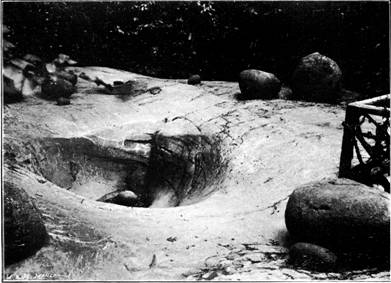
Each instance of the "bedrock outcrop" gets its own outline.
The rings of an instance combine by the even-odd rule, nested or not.
[[[204,81],[199,86],[188,85],[186,80],[168,80],[152,78],[118,70],[100,67],[72,68],[79,77],[70,105],[59,107],[55,101],[42,99],[34,95],[28,96],[23,102],[11,104],[4,108],[4,178],[13,185],[25,190],[42,213],[42,219],[49,235],[49,244],[27,259],[5,269],[6,279],[89,280],[184,280],[189,271],[201,268],[206,258],[216,255],[228,258],[231,279],[261,280],[276,279],[300,279],[304,275],[287,268],[284,261],[287,256],[287,249],[282,247],[286,233],[284,211],[288,197],[295,188],[324,177],[334,176],[337,171],[342,134],[341,122],[345,113],[343,107],[276,99],[239,101],[234,96],[240,90],[237,83]],[[135,81],[146,86],[136,92],[126,86],[118,93],[105,93],[104,87],[79,76],[84,72],[90,78],[97,77],[108,83]],[[150,201],[150,207],[135,207],[143,192],[156,192],[171,191]],[[327,274],[318,275],[309,272],[305,278],[330,278]],[[117,197],[134,205],[128,207],[115,203]],[[215,268],[207,278],[223,274]],[[376,271],[369,271],[374,278],[385,277]],[[162,203],[174,203],[177,205],[161,207]],[[106,195],[108,201],[96,201]],[[343,273],[337,278],[345,278]]]

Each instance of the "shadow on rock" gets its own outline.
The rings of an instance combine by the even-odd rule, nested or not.
[[[15,187],[8,183],[4,183],[4,226],[5,260],[5,264],[8,265],[24,259],[32,255],[47,243],[48,239],[48,235],[42,220],[41,215],[27,194],[23,189]]]

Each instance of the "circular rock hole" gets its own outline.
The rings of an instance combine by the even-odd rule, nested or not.
[[[157,132],[153,134],[146,134],[125,139],[120,142],[101,139],[95,136],[72,138],[46,138],[35,140],[29,145],[33,148],[32,170],[61,187],[90,199],[121,205],[136,207],[172,207],[192,204],[203,200],[215,190],[215,184],[224,168],[220,153],[219,139],[202,135],[186,135],[166,136]]]

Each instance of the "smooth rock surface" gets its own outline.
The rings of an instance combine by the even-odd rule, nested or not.
[[[245,70],[240,73],[239,80],[239,85],[241,92],[240,99],[270,99],[277,98],[281,87],[281,83],[277,77],[273,74],[266,72],[253,69]]]
[[[204,267],[206,258],[217,255],[222,258],[221,265],[226,266],[225,270],[213,268],[219,274],[213,280],[267,280],[348,278],[342,274],[334,277],[325,273],[299,272],[285,268],[286,249],[280,250],[287,233],[284,221],[284,211],[288,197],[296,187],[326,177],[334,177],[338,169],[342,132],[341,122],[344,118],[345,110],[339,106],[284,100],[262,100],[238,101],[234,96],[239,90],[237,82],[205,81],[197,87],[189,86],[181,80],[163,80],[103,67],[73,68],[76,74],[84,73],[92,78],[97,77],[110,84],[116,81],[138,81],[147,83],[147,90],[158,86],[162,91],[154,95],[147,91],[122,100],[120,96],[103,94],[95,83],[82,79],[77,81],[77,92],[72,95],[72,105],[59,108],[55,103],[32,96],[21,103],[12,104],[4,109],[4,178],[35,197],[35,203],[40,210],[51,239],[49,245],[30,258],[5,271],[5,279],[76,280],[184,280],[189,272]],[[189,164],[197,150],[188,150],[180,136],[195,136],[195,141],[213,137],[219,146],[219,157],[226,166],[217,179],[207,170],[195,170],[192,194],[181,206],[165,208],[128,207],[95,201],[101,196],[120,190],[132,190],[138,197],[143,191],[145,177],[148,173],[148,163],[154,144],[159,146],[158,155],[167,161],[182,160],[181,164]],[[162,172],[170,172],[177,184],[181,183],[181,170],[177,173],[163,161]],[[250,262],[246,252],[254,252],[253,260],[264,256],[268,262]],[[199,152],[210,152],[207,144],[198,143]],[[367,272],[375,279],[385,277],[374,270]],[[208,159],[201,155],[196,164],[209,164]],[[224,256],[231,251],[235,254],[233,261]],[[157,142],[153,141],[157,133],[162,137]],[[167,144],[168,150],[175,149],[173,155],[165,150]],[[243,243],[252,243],[244,248]]]
[[[340,93],[342,73],[336,62],[329,58],[316,52],[302,58],[294,72],[291,79],[291,84],[293,95],[295,99],[317,102],[326,102],[335,103],[339,100],[341,93]]]
[[[337,252],[344,251],[355,251],[389,255],[390,224],[389,203],[389,194],[377,190],[347,179],[337,179],[313,183],[297,188],[290,197],[285,212],[286,225],[292,237],[297,240],[318,244]]]
[[[8,265],[24,259],[32,255],[44,245],[49,238],[42,220],[41,214],[37,209],[25,191],[6,182],[4,185],[4,244],[5,264]]]

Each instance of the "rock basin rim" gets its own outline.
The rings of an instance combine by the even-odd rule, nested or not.
[[[5,178],[14,184],[25,189],[41,211],[50,236],[50,244],[32,257],[7,270],[16,278],[34,278],[34,274],[54,273],[56,279],[72,279],[127,280],[131,274],[133,280],[160,279],[182,280],[190,270],[201,269],[206,258],[227,252],[227,246],[236,247],[246,243],[275,249],[283,244],[286,236],[284,213],[287,200],[294,188],[313,181],[337,176],[344,110],[341,106],[291,101],[273,100],[236,101],[234,96],[238,89],[237,84],[224,82],[205,82],[198,86],[189,86],[178,81],[144,78],[148,83],[148,87],[159,86],[163,90],[158,95],[142,94],[125,101],[114,96],[97,94],[88,82],[80,81],[78,85],[79,92],[72,96],[71,104],[63,107],[33,97],[5,109],[5,148],[9,160],[22,167],[20,171],[7,168]],[[95,201],[98,197],[125,187],[137,194],[137,188],[159,188],[158,192],[166,192],[170,187],[171,194],[166,193],[154,195],[155,207],[178,206],[173,209],[134,209]],[[103,77],[108,81],[138,79],[139,75],[106,68],[91,67],[82,69],[91,76]],[[292,279],[283,273],[280,257],[272,257],[265,263],[276,268],[272,275],[274,279]],[[256,274],[252,279],[261,279],[270,269],[252,265]],[[186,198],[182,199],[176,188],[188,188]],[[115,156],[116,163],[101,156]],[[85,265],[77,263],[82,252]],[[210,176],[201,168],[212,168]],[[150,269],[152,258],[156,258],[156,265]],[[170,177],[171,182],[161,179],[161,175]],[[292,278],[300,278],[300,273],[294,273]],[[148,164],[157,164],[152,171]],[[153,174],[157,179],[144,178]],[[153,182],[145,184],[145,179]]]

